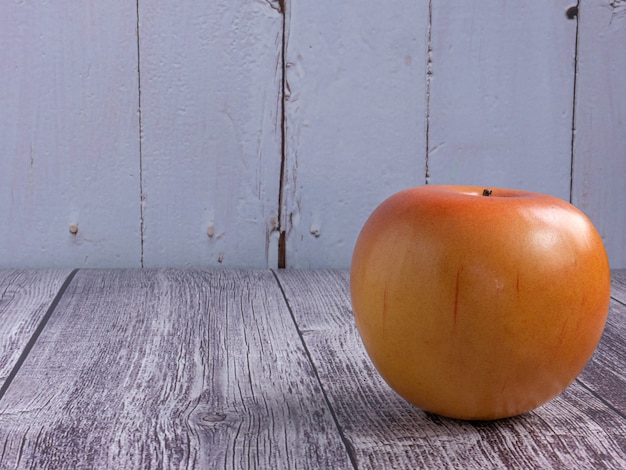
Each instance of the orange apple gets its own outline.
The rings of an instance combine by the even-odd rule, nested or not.
[[[600,340],[606,320],[610,298],[610,269],[603,242],[589,219],[573,205],[550,195],[508,189],[430,185],[404,190],[385,200],[370,216],[359,235],[352,257],[350,287],[356,325],[366,350],[380,374],[399,395],[424,410],[449,417],[472,420],[491,420],[520,414],[540,406],[561,393],[582,371]]]

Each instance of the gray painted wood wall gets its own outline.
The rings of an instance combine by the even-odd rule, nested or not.
[[[626,1],[597,0],[568,1],[541,2],[402,0],[392,2],[264,0],[70,2],[69,0],[0,3],[0,267],[35,267],[241,266],[252,267],[348,267],[355,239],[367,216],[384,198],[405,187],[427,183],[457,183],[512,187],[549,193],[570,201],[587,213],[603,236],[613,268],[626,268],[626,53]]]

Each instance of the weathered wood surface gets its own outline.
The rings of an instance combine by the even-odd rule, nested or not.
[[[206,272],[163,270],[129,271],[79,271],[0,404],[0,468],[29,468],[33,467],[130,469],[169,468],[347,468],[346,453],[279,288],[271,272]]]
[[[543,2],[510,2],[475,0],[463,2],[463,6],[452,0],[432,2],[431,67],[429,118],[428,179],[431,183],[470,184],[520,188],[549,193],[567,200],[570,195],[570,175],[576,39],[576,19],[568,19],[564,12],[573,4],[570,0]]]
[[[149,2],[138,2],[141,85],[141,146],[143,202],[143,262],[146,267],[171,266],[276,266],[277,236],[272,239],[277,223],[281,157],[282,44],[283,22],[279,1],[215,0],[210,2],[157,0]]]
[[[623,367],[626,357],[622,339],[613,340],[598,352],[621,345],[612,357],[612,368],[622,368],[621,382],[609,384],[609,389],[603,389],[601,383],[593,394],[578,380],[562,395],[540,408],[522,416],[490,423],[470,423],[441,418],[416,409],[397,396],[377,374],[366,355],[354,326],[349,297],[348,273],[344,271],[278,271],[278,277],[337,419],[342,434],[349,444],[359,468],[529,468],[565,468],[569,469],[608,468],[626,468],[626,417],[615,408],[624,406]],[[626,312],[620,308],[613,308],[610,316],[615,319],[609,332],[623,325]],[[601,396],[604,392],[619,403],[606,403]],[[612,386],[622,387],[611,391]]]
[[[616,301],[612,301],[606,326],[600,343],[589,363],[578,379],[580,383],[602,399],[624,417],[626,417],[626,305]],[[626,435],[624,441],[626,445]]]
[[[57,294],[70,273],[70,270],[50,270],[44,271],[22,270],[0,270],[0,392],[5,382],[15,367],[46,315]]]
[[[150,269],[146,270],[81,270],[65,285],[69,272],[0,271],[0,323],[13,316],[31,324],[19,327],[21,342],[8,342],[7,323],[1,323],[2,364],[14,363],[37,320],[44,326],[0,398],[0,468],[201,468],[341,468],[573,469],[626,469],[626,306],[626,272],[615,272],[609,321],[598,350],[581,376],[560,396],[536,410],[519,417],[492,422],[461,422],[425,413],[402,400],[379,377],[366,354],[355,329],[349,297],[349,271],[271,271]],[[42,323],[42,311],[52,312]]]
[[[623,270],[616,270],[612,271],[612,297],[626,306],[626,269]]]
[[[0,257],[6,266],[17,267],[276,267],[285,250],[287,268],[349,267],[350,254],[360,228],[375,206],[393,192],[425,182],[503,185],[548,192],[570,200],[588,214],[603,235],[613,267],[626,267],[626,217],[620,217],[626,195],[626,89],[623,85],[626,62],[626,2],[619,0],[502,1],[498,0],[397,0],[393,2],[268,0],[38,1],[0,1],[0,215]],[[69,234],[69,224],[78,224],[77,236]],[[581,10],[575,15],[565,15],[575,5]]]
[[[139,131],[137,115],[138,104],[136,2],[67,1],[41,2],[1,1],[0,6],[0,140],[0,261],[4,267],[36,268],[41,267],[140,267],[140,236]],[[78,232],[74,235],[69,232],[70,224],[77,224]]]
[[[426,59],[429,22],[427,0],[397,0],[388,7],[380,3],[355,0],[332,1],[328,0],[308,1],[285,0],[286,25],[285,44],[284,158],[285,164],[281,205],[281,230],[285,232],[287,267],[295,268],[347,267],[358,231],[371,211],[385,198],[404,188],[424,183],[426,136]]]
[[[572,202],[589,216],[602,236],[612,265],[621,268],[626,268],[626,219],[623,215],[626,198],[626,88],[624,84],[624,75],[626,68],[626,54],[617,46],[626,44],[626,2],[622,0],[583,0],[578,2],[580,9],[577,46],[577,67],[572,173]]]

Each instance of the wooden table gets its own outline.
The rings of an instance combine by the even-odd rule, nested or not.
[[[608,322],[601,344],[584,372],[562,395],[537,410],[518,417],[492,422],[464,422],[441,418],[408,405],[382,381],[367,358],[354,327],[350,303],[347,271],[149,270],[0,270],[0,468],[137,469],[175,468],[294,469],[392,468],[427,469],[451,468],[626,469],[626,271],[613,272],[613,296]]]

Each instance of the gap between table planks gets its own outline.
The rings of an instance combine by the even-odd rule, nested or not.
[[[616,272],[610,318],[599,350],[578,380],[561,396],[537,410],[520,417],[489,423],[470,423],[444,419],[413,408],[394,394],[373,370],[354,329],[349,300],[347,271],[204,271],[163,269],[78,271],[0,402],[0,467],[113,468],[621,468],[626,467],[626,420],[624,416],[624,349],[626,330],[626,274]],[[69,273],[0,271],[0,311],[3,375],[15,363]],[[31,325],[9,342],[10,323]]]
[[[4,389],[5,382],[20,359],[26,353],[29,342],[36,334],[39,327],[61,289],[64,282],[70,274],[70,270],[0,270],[0,392]]]

